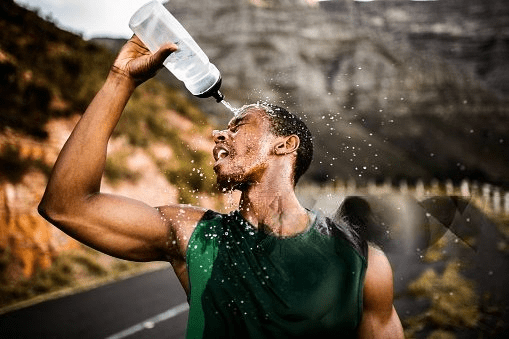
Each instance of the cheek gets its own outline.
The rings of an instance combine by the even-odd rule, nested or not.
[[[242,154],[246,156],[255,157],[260,158],[258,157],[263,157],[269,154],[270,149],[271,141],[268,137],[255,134],[253,135],[245,135],[241,142],[235,143],[234,140],[235,149],[239,155]]]
[[[247,144],[245,150],[245,154],[252,157],[257,157],[255,158],[259,159],[266,157],[269,153],[270,148],[268,143],[261,141],[257,141],[259,142],[255,142]]]
[[[255,153],[256,153],[256,151],[260,148],[250,143],[248,144],[247,144],[246,148],[246,152],[244,152],[248,155],[251,155]]]

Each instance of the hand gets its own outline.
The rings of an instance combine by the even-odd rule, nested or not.
[[[173,43],[168,43],[162,46],[156,53],[152,54],[136,35],[133,36],[123,47],[119,53],[112,67],[112,72],[122,75],[134,81],[135,85],[137,86],[155,75],[159,69],[163,67],[163,62],[170,54],[179,48]]]

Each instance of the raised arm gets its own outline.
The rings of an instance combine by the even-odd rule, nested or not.
[[[393,278],[391,266],[387,258],[383,252],[370,246],[368,254],[368,266],[365,279],[363,301],[363,316],[358,334],[358,339],[397,339],[404,338],[403,329],[399,318],[393,305]]]
[[[104,84],[87,109],[64,146],[55,164],[44,195],[38,209],[41,215],[72,237],[90,246],[108,254],[125,259],[141,261],[162,260],[178,255],[174,240],[180,237],[179,232],[195,223],[203,212],[198,209],[191,209],[187,219],[180,219],[182,228],[175,229],[178,207],[165,207],[164,211],[148,206],[142,202],[122,197],[100,193],[100,184],[105,165],[107,144],[125,106],[136,87],[154,75],[168,55],[177,49],[173,44],[164,45],[156,54],[151,54],[135,35],[121,50]]]

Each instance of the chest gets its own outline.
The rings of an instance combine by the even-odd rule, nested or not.
[[[362,309],[362,286],[365,269],[365,261],[344,238],[326,235],[315,228],[295,238],[283,239],[255,232],[251,229],[233,228],[225,223],[202,228],[202,232],[195,233],[188,249],[188,267],[191,291],[190,296],[189,334],[205,338],[243,337],[248,338],[335,338],[339,332],[346,337],[355,337],[355,330],[360,320]]]
[[[335,241],[311,238],[301,241],[275,239],[270,237],[244,243],[240,241],[226,242],[219,246],[216,257],[207,269],[212,272],[204,290],[203,300],[213,308],[214,312],[232,315],[243,322],[277,322],[279,327],[285,323],[289,330],[301,327],[307,331],[350,327],[356,324],[360,305],[359,292],[362,268],[355,256],[347,251],[341,251]]]

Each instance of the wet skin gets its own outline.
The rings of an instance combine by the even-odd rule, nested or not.
[[[213,151],[215,161],[214,170],[217,176],[217,181],[220,188],[230,189],[235,188],[242,184],[253,184],[260,182],[267,165],[266,163],[271,154],[270,146],[275,137],[268,130],[270,125],[263,110],[253,107],[245,110],[240,114],[229,122],[227,129],[213,132],[213,136],[215,144]]]

